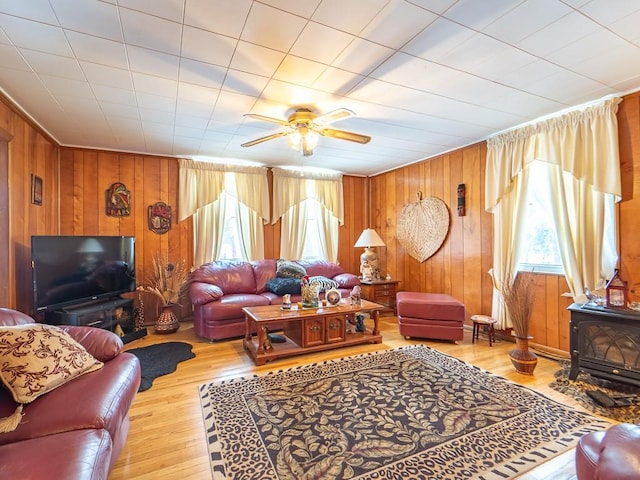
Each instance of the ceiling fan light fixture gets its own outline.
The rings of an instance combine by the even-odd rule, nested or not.
[[[301,151],[304,156],[310,156],[313,154],[313,150],[318,144],[319,135],[314,131],[306,126],[298,126],[295,130],[288,134],[287,139],[291,148],[297,151]]]
[[[292,149],[296,150],[300,150],[302,141],[302,136],[300,132],[297,129],[287,135],[287,139],[289,144]]]

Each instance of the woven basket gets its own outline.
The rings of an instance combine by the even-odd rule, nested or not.
[[[400,214],[397,229],[397,239],[410,256],[422,262],[428,259],[440,248],[448,233],[450,221],[449,211],[446,205],[442,200],[435,197],[429,197],[422,200],[419,192],[417,202],[406,204]]]

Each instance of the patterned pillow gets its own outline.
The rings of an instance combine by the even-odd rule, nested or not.
[[[338,282],[323,276],[314,276],[309,278],[309,285],[315,284],[319,286],[320,291],[327,291],[331,289],[337,289],[339,286]]]
[[[306,271],[304,267],[297,263],[289,260],[277,259],[277,265],[276,276],[279,277],[296,278],[300,279],[306,275]]]
[[[55,326],[35,323],[12,326],[0,326],[0,379],[17,403],[23,404],[30,403],[40,396],[81,375],[101,368],[104,364],[97,360],[85,350],[83,346],[60,328]],[[0,431],[10,431],[16,428],[21,416],[22,404],[11,417],[0,419]]]
[[[271,292],[277,295],[281,296],[285,294],[293,294],[293,295],[301,293],[301,283],[300,279],[294,278],[280,277],[276,277],[267,281],[266,286],[266,290]]]

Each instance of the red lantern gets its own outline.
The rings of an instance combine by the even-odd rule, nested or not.
[[[606,306],[612,308],[626,308],[628,303],[627,283],[620,278],[618,269],[615,269],[614,274],[608,282],[605,288],[606,292]]]

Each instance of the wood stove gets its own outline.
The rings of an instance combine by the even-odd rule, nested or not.
[[[602,306],[573,304],[567,308],[571,311],[570,330],[570,344],[571,366],[569,378],[574,381],[581,370],[582,371],[601,378],[640,386],[640,312],[628,309],[609,308]]]

